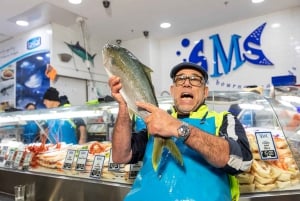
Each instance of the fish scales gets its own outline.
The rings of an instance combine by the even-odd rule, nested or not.
[[[153,86],[151,81],[150,74],[152,71],[151,69],[140,62],[131,52],[124,48],[116,45],[110,44],[106,44],[103,48],[102,52],[104,65],[105,69],[109,76],[114,75],[120,77],[122,85],[121,93],[127,103],[129,109],[131,110],[139,116],[145,118],[149,113],[148,111],[142,110],[138,108],[134,102],[139,101],[150,103],[154,105],[159,106],[155,95]],[[154,170],[157,170],[160,161],[163,148],[167,148],[176,160],[183,166],[183,160],[180,152],[178,148],[174,142],[171,138],[166,138],[155,136],[154,141],[152,156],[152,163]]]

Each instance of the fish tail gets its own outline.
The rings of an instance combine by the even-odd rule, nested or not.
[[[154,144],[152,156],[152,164],[155,171],[157,171],[159,164],[161,159],[162,151],[164,147],[168,149],[177,162],[181,165],[183,165],[183,161],[182,156],[178,148],[172,139],[166,139],[158,137],[155,137],[154,142]]]
[[[155,137],[153,146],[152,159],[152,165],[155,171],[157,171],[159,163],[161,159],[162,152],[164,145],[164,139],[163,139],[159,137]]]
[[[175,159],[182,167],[183,164],[183,159],[181,153],[178,148],[174,141],[170,138],[168,139],[166,139],[165,145]]]

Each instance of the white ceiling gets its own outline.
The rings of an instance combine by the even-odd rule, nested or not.
[[[69,4],[67,0],[1,0],[0,17],[0,42],[6,40],[19,34],[52,22],[73,28],[79,28],[80,24],[75,20],[79,17],[84,17],[86,24],[86,31],[89,37],[105,41],[126,40],[143,37],[143,31],[149,31],[149,37],[159,39],[188,33],[206,28],[261,15],[293,7],[300,6],[300,0],[267,0],[260,4],[252,4],[250,0],[145,0],[110,0],[110,7],[106,10],[102,4],[102,0],[83,0],[82,5],[75,5]],[[31,20],[32,24],[26,28],[17,26],[13,21],[22,16]],[[159,24],[164,21],[172,22],[172,28],[165,30],[159,29]]]

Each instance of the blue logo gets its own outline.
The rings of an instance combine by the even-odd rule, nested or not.
[[[31,50],[40,46],[41,44],[41,37],[34,37],[36,38],[29,39],[27,42],[27,50]]]
[[[222,44],[219,34],[214,34],[209,37],[212,43],[213,59],[213,65],[211,77],[220,77],[238,69],[246,62],[262,66],[270,66],[274,64],[268,59],[260,48],[261,44],[261,36],[266,24],[264,23],[247,36],[243,43],[243,53],[241,52],[239,40],[241,39],[241,35],[233,34],[231,37],[230,46],[227,55]],[[198,64],[207,70],[208,68],[207,58],[204,53],[204,40],[202,39],[196,43],[191,52],[188,59],[184,58],[183,61],[187,61]],[[181,42],[182,47],[186,48],[190,46],[190,39],[184,38]],[[180,57],[181,52],[177,50],[176,55]]]

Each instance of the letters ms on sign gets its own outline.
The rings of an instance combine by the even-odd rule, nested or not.
[[[27,43],[27,49],[30,50],[31,50],[40,46],[41,44],[41,37],[39,36],[40,37],[35,37],[28,40]]]

